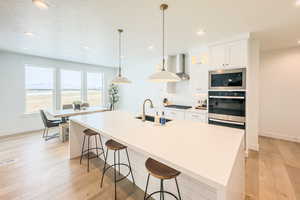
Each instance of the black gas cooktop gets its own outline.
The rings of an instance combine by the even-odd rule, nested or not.
[[[183,109],[188,109],[192,108],[192,106],[188,106],[178,105],[168,105],[164,107],[170,108]]]

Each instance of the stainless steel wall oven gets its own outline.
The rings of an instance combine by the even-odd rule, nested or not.
[[[240,69],[220,70],[214,71],[210,71],[209,74],[209,90],[220,90],[218,91],[227,90],[245,90],[246,88],[246,69],[244,68],[240,68]]]
[[[225,126],[243,129],[245,129],[246,99],[246,95],[245,91],[209,91],[209,109],[208,107],[209,113],[209,123],[212,124]]]

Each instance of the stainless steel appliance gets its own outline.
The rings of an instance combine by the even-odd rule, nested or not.
[[[182,109],[189,109],[193,107],[191,106],[177,105],[167,105],[164,107],[169,108]]]
[[[246,69],[244,68],[240,68],[240,69],[220,70],[214,71],[210,71],[209,74],[209,90],[220,90],[218,91],[227,90],[245,90],[246,88]]]
[[[209,91],[209,100],[208,113],[209,111],[208,120],[210,124],[212,124],[225,126],[243,129],[245,129],[245,124],[246,102],[246,95],[245,91]]]

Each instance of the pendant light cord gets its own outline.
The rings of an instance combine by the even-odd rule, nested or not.
[[[119,77],[121,77],[121,34],[122,32],[119,28]]]
[[[165,9],[163,9],[162,15],[163,19],[162,28],[163,32],[162,30],[163,34],[163,43],[162,47],[163,47],[162,49],[163,53],[162,51],[163,57],[163,64],[162,71],[165,71]]]

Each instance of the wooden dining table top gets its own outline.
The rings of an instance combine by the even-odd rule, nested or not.
[[[53,117],[57,118],[68,117],[80,115],[88,114],[92,113],[108,111],[109,109],[105,107],[99,106],[93,106],[83,109],[79,110],[69,109],[51,110],[47,110],[46,112]]]

